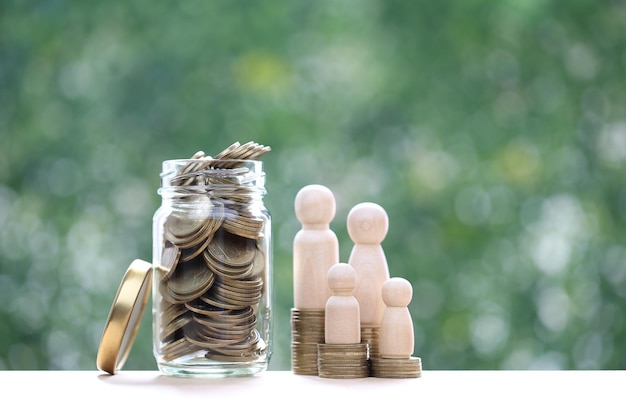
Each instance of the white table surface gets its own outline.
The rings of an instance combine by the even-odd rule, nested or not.
[[[192,379],[160,375],[157,371],[123,371],[111,377],[98,371],[0,371],[0,415],[59,415],[172,416],[176,415],[197,416],[324,416],[447,416],[451,415],[488,416],[626,416],[626,371],[424,371],[420,379],[388,379],[370,378],[345,380],[295,375],[289,371],[270,371],[251,377],[210,379]]]

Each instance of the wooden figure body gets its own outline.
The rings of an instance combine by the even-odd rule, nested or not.
[[[359,305],[357,299],[352,295],[357,281],[356,271],[349,264],[343,263],[339,263],[332,266],[328,272],[328,284],[332,294],[326,302],[325,313],[325,344],[358,344],[361,342]]]
[[[381,244],[386,236],[388,229],[388,215],[382,207],[374,203],[367,202],[358,204],[352,208],[348,215],[347,222],[348,233],[354,244],[348,262],[357,272],[357,285],[354,293],[360,305],[361,326],[379,327],[385,307],[381,294],[382,287],[390,279],[387,261]]]
[[[301,230],[296,234],[293,244],[293,267],[294,307],[298,309],[324,309],[326,302],[331,294],[327,279],[327,274],[330,267],[339,262],[339,246],[337,236],[330,228],[330,223],[335,216],[336,206],[334,195],[327,187],[315,184],[303,187],[295,197],[295,213],[302,226]]]
[[[380,326],[379,343],[379,355],[383,358],[409,358],[413,354],[414,346],[414,335],[413,324],[408,306],[412,298],[412,287],[409,281],[403,278],[399,278],[395,277],[390,279],[383,287],[382,292],[382,297],[386,305]]]

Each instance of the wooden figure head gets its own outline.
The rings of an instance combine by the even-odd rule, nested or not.
[[[336,204],[334,196],[330,189],[322,185],[314,184],[303,187],[297,194],[295,200],[295,211],[297,219],[303,224],[315,224],[328,225],[333,219],[336,212]]]
[[[350,237],[355,244],[380,244],[387,235],[389,224],[388,216],[386,212],[380,205],[369,202],[366,202],[355,205],[350,211],[347,218],[347,227]]]

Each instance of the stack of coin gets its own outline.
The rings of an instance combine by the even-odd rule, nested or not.
[[[185,203],[195,206],[195,210],[172,211],[165,222],[163,233],[164,238],[162,254],[157,271],[160,300],[160,349],[164,360],[170,361],[180,357],[201,352],[208,358],[220,361],[250,361],[265,353],[266,344],[256,328],[259,303],[264,294],[267,277],[267,257],[261,245],[264,234],[265,219],[254,217],[246,206],[252,199],[249,186],[240,181],[246,170],[238,160],[253,159],[270,150],[253,142],[241,145],[237,142],[213,158],[205,156],[203,152],[197,152],[172,181]]]
[[[378,346],[379,342],[379,326],[361,326],[361,341],[368,345],[368,360],[379,356]]]
[[[367,357],[367,346],[365,343],[353,344],[328,344],[324,343],[318,345],[318,376],[325,378],[345,379],[350,378],[364,378],[369,376],[369,365]]]
[[[243,160],[255,160],[271,150],[270,147],[261,145],[251,141],[241,145],[238,141],[232,144],[214,157],[208,156],[202,151],[196,152],[192,157],[193,162],[188,163],[171,181],[171,185],[178,186],[194,186],[205,185],[210,182],[219,183],[233,183],[233,177],[242,173],[238,168]]]
[[[322,309],[301,309],[291,308],[291,337],[292,369],[293,373],[300,375],[318,375],[318,344],[324,343],[325,337],[325,311]]]
[[[421,358],[417,357],[401,358],[393,358],[376,357],[370,358],[371,376],[382,378],[421,378],[422,370]]]

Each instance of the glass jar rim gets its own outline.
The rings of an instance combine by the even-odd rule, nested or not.
[[[252,164],[256,165],[259,164],[263,165],[263,161],[259,160],[251,159],[219,159],[205,158],[207,159],[200,158],[196,159],[190,158],[178,158],[176,159],[168,159],[163,161],[163,164],[170,163],[187,163],[192,162],[190,163],[205,162],[216,162],[235,163],[239,163]]]
[[[245,159],[172,159],[163,161],[161,175],[161,186],[158,191],[163,196],[172,192],[176,195],[176,190],[196,191],[202,193],[210,189],[228,190],[236,187],[265,195],[265,174],[262,161]],[[223,181],[229,179],[235,179],[235,181]]]

